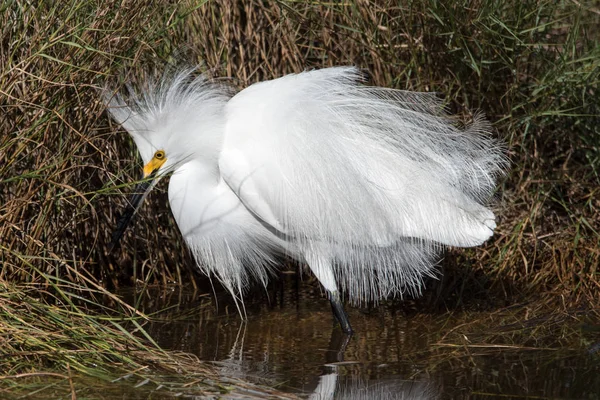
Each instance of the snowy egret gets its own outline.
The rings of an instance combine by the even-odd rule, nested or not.
[[[434,95],[364,85],[361,72],[353,67],[337,67],[303,72],[252,85],[234,95],[231,89],[191,70],[180,71],[149,84],[137,95],[131,88],[126,96],[107,96],[105,100],[112,117],[130,133],[142,158],[144,177],[115,233],[113,243],[117,242],[143,199],[160,178],[170,173],[169,203],[181,233],[203,272],[216,276],[238,302],[252,277],[265,285],[276,264],[276,254],[285,254],[307,265],[325,289],[335,315],[345,333],[353,332],[342,303],[343,292],[355,304],[410,292],[419,293],[423,276],[430,275],[440,250],[445,246],[469,247],[479,245],[491,237],[496,226],[494,213],[485,206],[505,165],[500,144],[489,136],[489,125],[480,117],[464,130],[453,126]]]

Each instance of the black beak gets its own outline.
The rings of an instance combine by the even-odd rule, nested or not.
[[[138,209],[154,184],[156,179],[156,170],[149,175],[147,179],[139,183],[136,187],[133,194],[131,196],[126,209],[122,216],[119,219],[116,230],[113,232],[111,242],[108,249],[111,251],[118,246],[119,242]]]

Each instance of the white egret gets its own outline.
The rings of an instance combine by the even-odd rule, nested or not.
[[[419,293],[423,276],[430,275],[438,253],[445,246],[469,247],[479,245],[491,237],[496,226],[494,213],[485,206],[506,163],[498,142],[489,137],[489,125],[480,117],[464,130],[454,127],[434,95],[363,86],[361,71],[352,67],[336,67],[293,74],[252,85],[234,95],[231,89],[191,70],[170,74],[136,94],[131,89],[127,96],[106,97],[110,113],[131,135],[144,162],[143,175],[146,180],[135,195],[112,240],[117,243],[136,209],[159,178],[171,173],[168,194],[175,220],[200,269],[215,276],[239,300],[252,277],[265,285],[280,253],[307,264],[326,291],[336,317],[345,333],[353,332],[342,303],[342,292],[355,304],[410,292]]]

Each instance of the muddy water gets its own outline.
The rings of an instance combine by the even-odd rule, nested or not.
[[[316,285],[285,278],[274,290],[249,296],[246,302],[247,321],[241,320],[231,299],[226,294],[204,295],[177,290],[163,291],[146,291],[135,299],[144,312],[163,310],[156,316],[161,320],[146,328],[158,343],[165,348],[195,353],[203,360],[215,362],[224,374],[271,386],[312,399],[420,399],[529,398],[600,399],[600,356],[587,349],[579,336],[573,344],[566,346],[564,338],[557,337],[566,331],[558,326],[555,339],[552,334],[541,339],[525,334],[494,335],[503,322],[479,325],[475,329],[467,323],[471,319],[485,319],[485,315],[472,313],[466,318],[455,312],[451,315],[423,311],[406,313],[398,311],[398,305],[385,305],[371,309],[347,308],[356,334],[348,340],[333,324],[329,304]]]

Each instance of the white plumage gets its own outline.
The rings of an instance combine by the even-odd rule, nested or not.
[[[450,122],[435,95],[363,86],[360,71],[351,67],[338,67],[300,73],[253,85],[232,96],[230,89],[201,76],[193,78],[191,71],[183,71],[146,88],[141,97],[130,93],[129,106],[121,96],[108,100],[111,114],[132,136],[146,165],[155,166],[154,153],[163,150],[167,160],[156,170],[159,177],[173,171],[169,187],[169,203],[181,232],[203,271],[214,274],[235,295],[240,295],[252,277],[265,284],[274,264],[273,254],[284,253],[307,264],[334,299],[341,288],[354,303],[379,299],[407,291],[418,292],[423,276],[428,275],[442,245],[465,247],[480,245],[491,236],[496,225],[493,212],[485,206],[506,163],[498,143],[489,137],[489,125],[480,117],[464,131]]]

